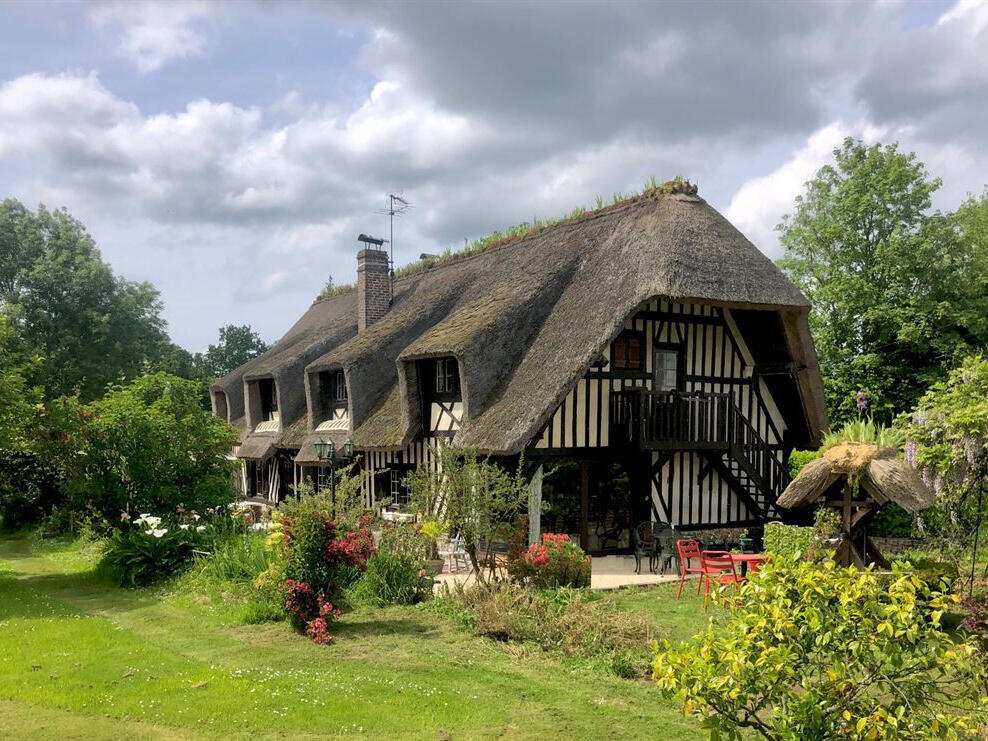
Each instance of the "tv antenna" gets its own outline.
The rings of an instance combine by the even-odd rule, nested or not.
[[[412,205],[401,196],[390,192],[387,196],[387,207],[382,211],[377,212],[389,216],[389,269],[390,297],[389,304],[393,303],[394,291],[394,218],[402,216]]]

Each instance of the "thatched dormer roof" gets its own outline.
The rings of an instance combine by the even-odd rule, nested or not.
[[[786,277],[733,226],[698,196],[681,193],[657,193],[552,226],[539,232],[438,267],[418,270],[396,280],[393,306],[385,316],[358,335],[353,292],[318,301],[273,349],[213,385],[233,397],[246,380],[271,375],[290,398],[304,398],[304,372],[342,368],[347,373],[353,440],[359,449],[400,449],[420,431],[414,360],[450,354],[459,360],[466,420],[452,442],[492,453],[516,453],[537,435],[565,395],[619,332],[626,318],[653,298],[779,312],[780,361],[792,362],[804,413],[807,444],[817,444],[826,420],[821,379],[807,324],[808,302]],[[282,407],[282,417],[288,425],[305,409]]]
[[[825,451],[822,456],[806,464],[778,499],[777,504],[787,510],[808,506],[839,483],[843,485],[853,476],[863,491],[881,506],[892,501],[913,515],[934,505],[934,495],[908,463],[899,457],[897,451],[867,443],[846,442],[835,445]]]

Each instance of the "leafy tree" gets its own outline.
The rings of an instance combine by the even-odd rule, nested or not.
[[[196,359],[204,375],[209,378],[219,378],[223,376],[266,351],[269,347],[249,325],[228,325],[219,329],[219,344],[209,346],[206,352]]]
[[[35,406],[40,400],[39,390],[29,386],[27,378],[33,368],[41,362],[38,358],[25,358],[15,350],[11,330],[3,316],[0,314],[0,450],[12,451],[27,449],[31,436],[30,427],[35,414]]]
[[[509,541],[516,521],[528,501],[528,484],[523,474],[523,464],[520,460],[516,473],[510,473],[488,459],[480,459],[476,451],[444,445],[439,448],[439,473],[422,466],[410,474],[407,480],[412,505],[428,519],[442,517],[450,533],[461,536],[475,576],[481,584],[486,583],[485,573],[492,579],[496,574],[496,552],[489,544]]]
[[[0,313],[6,317],[22,349],[40,355],[45,361],[32,369],[29,379],[43,387],[47,399],[79,391],[84,401],[100,397],[108,384],[160,368],[162,359],[172,363],[176,350],[166,335],[158,292],[148,283],[138,283],[119,278],[103,260],[93,240],[82,225],[65,210],[50,211],[41,205],[34,214],[14,199],[0,203]]]
[[[973,586],[979,534],[984,521],[988,486],[988,358],[979,355],[967,358],[944,382],[934,385],[922,398],[907,424],[906,458],[921,470],[925,481],[937,493],[937,505],[921,516],[921,521],[940,541],[941,551],[955,557],[968,548],[972,548],[971,582]]]
[[[975,648],[950,636],[940,621],[959,601],[956,596],[942,593],[896,565],[891,576],[836,567],[831,560],[822,565],[779,558],[741,586],[739,598],[731,601],[730,616],[720,627],[712,623],[690,642],[656,655],[653,676],[662,690],[681,699],[687,713],[701,718],[712,738],[741,739],[745,728],[766,739],[930,739],[974,737],[983,714],[984,671],[974,659]]]
[[[848,138],[834,153],[836,161],[821,168],[797,199],[794,212],[784,217],[778,228],[785,253],[779,265],[812,302],[811,327],[821,361],[831,418],[838,424],[856,417],[856,391],[863,390],[876,420],[888,423],[897,413],[910,409],[930,384],[942,379],[957,359],[988,342],[988,317],[983,309],[988,298],[983,268],[979,268],[977,245],[959,228],[965,215],[928,215],[932,195],[941,185],[912,154],[902,154],[895,145],[867,145]],[[978,222],[969,214],[970,229]]]
[[[70,458],[68,487],[74,509],[92,509],[112,521],[118,520],[123,512],[164,514],[182,507],[200,511],[229,503],[236,495],[233,485],[234,464],[227,456],[238,435],[233,428],[201,408],[198,383],[159,372],[139,377],[128,385],[112,387],[104,398],[80,409],[82,428],[72,440],[74,449]]]

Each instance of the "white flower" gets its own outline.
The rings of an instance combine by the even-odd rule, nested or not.
[[[267,531],[270,527],[270,523],[260,522],[251,525],[251,530],[256,531]]]
[[[179,527],[182,530],[188,530],[190,526],[191,525],[185,524],[180,524]]]
[[[200,532],[200,533],[206,530],[206,527],[201,525],[196,527],[196,532]]]
[[[201,518],[199,514],[193,513],[192,515],[192,519],[195,521],[199,521]]]
[[[155,529],[149,532],[156,538],[160,538],[164,536],[169,530],[165,528],[160,529]]]

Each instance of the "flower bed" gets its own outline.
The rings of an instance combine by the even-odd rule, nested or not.
[[[532,544],[518,559],[509,561],[509,575],[516,581],[524,583],[536,588],[581,587],[589,587],[591,570],[590,557],[565,534],[544,533],[540,543]]]

